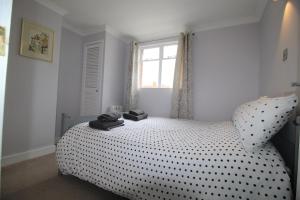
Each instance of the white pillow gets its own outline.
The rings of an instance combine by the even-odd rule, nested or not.
[[[263,97],[255,101],[249,102],[242,105],[237,108],[233,116],[233,120],[234,126],[238,129],[244,146],[247,151],[254,151],[263,145],[273,136],[285,125],[289,118],[293,109],[297,106],[298,100],[297,96],[293,93],[292,95],[284,97],[273,98]]]

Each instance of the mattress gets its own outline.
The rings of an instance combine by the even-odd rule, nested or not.
[[[202,123],[197,121],[160,118],[150,118],[137,122],[125,120],[125,126],[106,131],[100,131],[89,128],[87,123],[80,124],[67,131],[58,144],[56,153],[59,169],[64,174],[74,176],[129,199],[151,200],[158,199],[172,200],[195,199],[211,200],[242,199],[248,200],[271,199],[292,199],[290,179],[282,159],[274,146],[270,143],[255,153],[247,153],[242,146],[238,131],[230,121],[217,123]]]

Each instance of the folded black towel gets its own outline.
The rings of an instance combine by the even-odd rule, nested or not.
[[[129,114],[136,116],[142,115],[146,113],[144,111],[139,109],[134,109],[136,110],[131,110],[130,109]]]
[[[121,118],[121,114],[120,114],[116,112],[114,113],[103,114],[99,116],[98,117],[97,119],[102,122],[114,122],[118,121],[119,118]]]
[[[110,130],[113,128],[120,127],[120,126],[124,126],[124,120],[118,120],[114,122],[102,122],[98,120],[94,120],[96,121],[90,121],[89,124],[90,127],[96,129],[109,131]]]
[[[128,113],[124,113],[123,116],[124,119],[127,119],[135,121],[139,121],[147,118],[149,116],[147,115],[149,114],[145,113],[141,115],[136,116]]]

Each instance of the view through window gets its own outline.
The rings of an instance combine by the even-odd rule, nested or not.
[[[173,88],[173,83],[175,67],[176,58],[177,50],[177,43],[173,41],[173,43],[153,45],[150,47],[143,47],[141,50],[141,78],[141,88]]]

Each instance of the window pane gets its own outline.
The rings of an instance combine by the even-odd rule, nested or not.
[[[150,48],[148,49],[144,49],[143,52],[143,60],[150,60],[159,59],[159,48]]]
[[[175,65],[176,59],[169,59],[167,60],[163,60],[162,63],[161,86],[163,88],[173,88],[173,81],[174,77]]]
[[[170,45],[168,46],[164,46],[163,55],[164,58],[175,58],[177,53],[177,45]]]
[[[158,83],[159,67],[159,61],[145,61],[143,62],[142,71],[142,87],[147,88],[154,88],[158,87]]]

